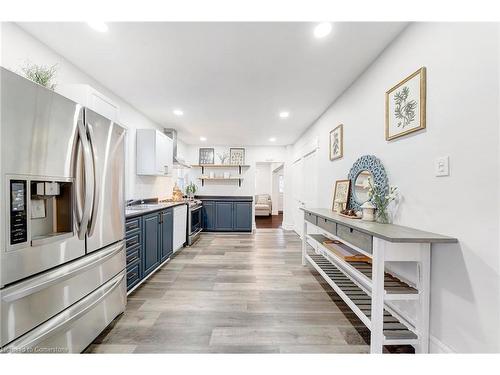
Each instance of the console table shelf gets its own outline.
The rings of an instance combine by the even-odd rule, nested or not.
[[[332,287],[361,320],[371,331],[370,352],[381,353],[384,345],[408,344],[415,346],[416,352],[427,353],[429,346],[430,259],[431,245],[435,243],[456,243],[457,239],[397,225],[366,222],[345,218],[328,209],[320,208],[303,208],[304,218],[302,242],[302,265],[310,263]],[[414,284],[393,275],[386,270],[385,262],[410,262],[415,265],[417,278]],[[410,317],[396,305],[398,300],[416,304],[416,318]],[[341,242],[342,251],[348,253],[345,257],[324,245],[325,241],[334,239]],[[367,261],[352,260],[357,255],[364,257]],[[307,232],[311,225],[314,230],[323,234]],[[314,253],[308,250],[308,243],[314,248]]]
[[[351,261],[345,261],[323,245],[323,242],[329,238],[320,234],[309,234],[308,238],[313,241],[317,252],[323,256],[327,260],[344,272],[351,280],[362,288],[371,296],[372,286],[372,264],[367,262]],[[387,272],[385,272],[384,279],[384,300],[409,300],[418,299],[418,290],[404,282]],[[351,251],[355,254],[355,249]]]
[[[360,288],[347,277],[342,271],[321,255],[307,253],[306,258],[321,275],[368,328],[371,326],[371,298],[364,290]],[[383,341],[385,345],[416,344],[417,335],[414,332],[404,325],[388,311],[384,309],[383,324]]]

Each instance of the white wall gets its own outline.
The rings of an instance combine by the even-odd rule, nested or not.
[[[431,351],[484,352],[499,352],[500,348],[499,216],[498,196],[499,186],[499,30],[497,24],[451,23],[419,23],[410,25],[293,146],[296,150],[315,136],[320,140],[318,185],[320,206],[330,208],[334,181],[345,178],[354,161],[363,154],[373,154],[380,158],[386,169],[391,183],[399,186],[404,200],[395,218],[396,223],[459,238],[459,245],[435,245],[432,250],[431,303]],[[384,140],[384,95],[385,91],[422,66],[427,66],[427,130],[389,143]],[[344,158],[331,162],[328,157],[328,133],[340,123],[344,123]],[[435,177],[433,168],[435,157],[450,155],[451,177]]]
[[[271,179],[272,175],[271,167],[271,163],[257,163],[255,171],[255,194],[267,194],[271,195],[272,193]]]
[[[120,108],[120,123],[127,128],[126,163],[126,175],[125,194],[126,198],[166,197],[171,195],[172,188],[174,179],[169,177],[159,177],[137,176],[135,172],[135,131],[139,128],[155,128],[162,130],[160,126],[149,119],[122,99],[104,87],[98,82],[61,56],[39,41],[15,24],[2,22],[0,64],[10,70],[20,72],[23,64],[28,60],[33,63],[47,65],[58,64],[57,76],[55,81],[60,84],[68,84],[81,83],[90,85],[114,101]]]

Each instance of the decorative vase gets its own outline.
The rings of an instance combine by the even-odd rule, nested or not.
[[[378,208],[376,211],[376,222],[383,224],[386,224],[390,223],[390,219],[389,214],[386,207],[382,208]]]

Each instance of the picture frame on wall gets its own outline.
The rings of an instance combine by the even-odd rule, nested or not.
[[[351,182],[349,178],[345,180],[337,180],[335,183],[332,206],[332,211],[339,213],[346,208],[347,204],[349,201],[350,192],[351,188]]]
[[[426,68],[423,67],[410,75],[386,92],[385,125],[385,132],[386,142],[426,128]]]
[[[230,164],[238,165],[242,165],[245,164],[245,148],[230,148]]]
[[[209,164],[214,164],[214,157],[215,155],[214,148],[200,148],[199,151],[199,163],[200,165]]]
[[[330,139],[329,156],[331,161],[338,159],[343,157],[343,124],[341,124],[336,127],[330,132]]]

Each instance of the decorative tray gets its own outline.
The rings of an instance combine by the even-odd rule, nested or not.
[[[361,219],[361,216],[351,216],[340,213],[339,214],[340,216],[352,219]]]

